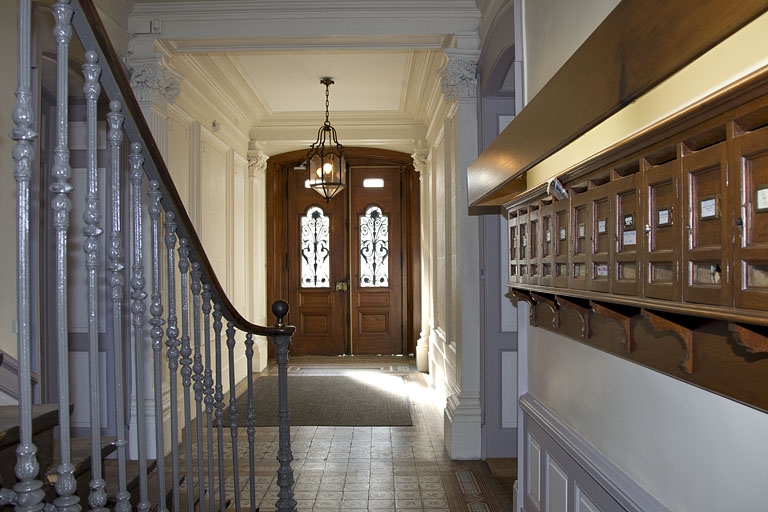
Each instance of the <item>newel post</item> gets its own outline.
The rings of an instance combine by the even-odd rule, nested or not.
[[[277,472],[279,489],[278,500],[275,505],[278,511],[296,511],[296,502],[293,498],[293,492],[292,487],[294,483],[293,470],[291,466],[292,456],[290,437],[290,413],[288,403],[287,365],[289,357],[289,347],[291,343],[291,334],[287,333],[274,336],[272,340],[276,347],[276,358],[278,369],[278,407],[279,429],[279,448],[277,460],[281,463]],[[284,317],[288,314],[289,306],[285,301],[279,300],[272,304],[272,312],[277,318],[276,328],[285,328]]]

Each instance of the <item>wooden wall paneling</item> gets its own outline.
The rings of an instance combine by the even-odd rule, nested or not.
[[[614,259],[611,271],[611,289],[613,293],[637,296],[641,294],[642,274],[642,268],[638,260],[642,249],[637,245],[642,242],[642,236],[638,237],[638,224],[640,220],[639,167],[639,162],[632,161],[614,171],[614,180],[610,183],[613,213],[611,217],[612,225],[612,234],[614,238]]]
[[[509,246],[509,283],[519,283],[519,272],[518,268],[519,264],[519,251],[518,228],[518,208],[509,209],[507,216],[508,220],[509,238],[508,242]]]
[[[589,250],[588,227],[590,223],[588,203],[587,185],[579,185],[570,188],[571,203],[570,214],[571,235],[569,240],[570,244],[569,288],[585,290],[587,286],[588,275],[587,254]]]
[[[538,286],[541,282],[541,227],[540,206],[538,201],[528,205],[528,234],[529,238],[527,246],[528,274],[529,284]]]
[[[729,249],[736,240],[731,224],[736,219],[730,219],[728,186],[727,155],[725,126],[715,128],[723,134],[703,144],[695,142],[706,138],[692,137],[682,142],[683,201],[682,235],[683,239],[683,299],[687,302],[731,306],[733,297],[728,284]]]
[[[676,145],[663,148],[643,159],[643,214],[642,229],[638,229],[638,238],[642,230],[646,250],[642,251],[644,275],[643,296],[668,300],[681,300],[680,274],[681,252],[681,234],[679,184],[681,169],[681,160],[678,156],[678,150]]]
[[[738,209],[732,208],[738,216],[735,221],[734,266],[734,290],[736,294],[735,304],[737,308],[768,310],[768,126],[761,126],[741,133],[735,137],[733,147],[732,167],[738,174],[737,180],[741,182],[741,196]]]
[[[554,231],[554,223],[552,201],[547,199],[547,201],[541,200],[539,207],[539,213],[541,229],[540,239],[541,253],[540,264],[541,262],[541,273],[540,284],[543,286],[553,286],[553,279],[554,267],[553,262],[554,242],[556,238]]]
[[[529,277],[529,252],[530,230],[528,219],[528,205],[523,205],[518,210],[517,222],[518,240],[518,281],[522,284],[528,284],[530,280]]]
[[[588,192],[589,216],[590,221],[587,230],[589,241],[588,246],[589,250],[588,261],[589,289],[602,292],[610,292],[610,273],[612,254],[611,248],[613,247],[610,228],[611,204],[609,176],[590,179],[590,188]]]
[[[552,232],[554,253],[553,251],[553,285],[556,287],[568,287],[569,282],[570,248],[569,243],[571,230],[569,221],[570,205],[570,199],[553,202],[552,208],[554,224]]]

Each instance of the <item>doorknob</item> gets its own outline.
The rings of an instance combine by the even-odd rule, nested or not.
[[[335,290],[338,291],[348,291],[348,283],[345,281],[337,281],[335,284]]]

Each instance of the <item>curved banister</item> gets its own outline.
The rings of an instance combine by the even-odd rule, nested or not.
[[[162,194],[161,203],[165,209],[176,213],[178,225],[177,233],[188,240],[194,258],[200,263],[205,281],[210,284],[214,300],[221,304],[223,316],[228,320],[236,324],[241,330],[262,336],[291,336],[296,329],[292,326],[269,327],[254,324],[245,319],[230,301],[219,281],[173,182],[172,178],[133,92],[126,72],[107,34],[92,0],[81,0],[73,3],[74,11],[72,22],[84,46],[99,48],[103,56],[101,82],[103,88],[110,100],[119,99],[122,103],[125,116],[124,130],[130,142],[138,142],[143,145],[145,154],[144,171],[150,180],[158,180]]]

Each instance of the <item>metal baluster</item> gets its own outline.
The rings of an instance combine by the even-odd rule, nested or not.
[[[234,352],[235,342],[235,333],[234,322],[228,321],[226,330],[227,338],[229,368],[230,400],[229,412],[230,418],[230,430],[232,446],[233,477],[235,482],[234,489],[234,496],[236,512],[240,512],[240,489],[239,476],[237,426],[238,419],[236,395],[235,366]]]
[[[254,448],[255,426],[254,400],[253,391],[253,360],[254,352],[253,348],[254,342],[252,333],[247,333],[245,342],[246,348],[247,374],[247,430],[249,450],[249,483],[251,510],[254,510],[257,505],[255,494],[255,457]]]
[[[71,20],[74,9],[66,2],[57,2],[52,8],[56,23],[54,30],[54,36],[57,42],[57,115],[56,119],[57,145],[54,151],[54,164],[52,170],[53,181],[50,188],[52,195],[53,226],[56,232],[55,250],[56,258],[56,330],[57,355],[59,424],[60,440],[60,463],[57,469],[57,477],[55,487],[58,497],[53,501],[59,511],[80,510],[79,497],[75,495],[77,486],[74,474],[74,466],[71,461],[69,367],[68,311],[67,302],[68,279],[67,260],[69,217],[71,206],[68,194],[72,189],[68,142],[68,95],[69,43],[72,33]]]
[[[216,373],[215,377],[216,381],[214,399],[217,433],[217,445],[218,449],[217,458],[219,481],[219,489],[220,511],[224,512],[226,507],[224,464],[224,447],[223,430],[224,398],[222,380],[221,334],[222,330],[222,318],[221,305],[215,302],[213,315],[214,321],[214,327],[215,365]]]
[[[180,480],[179,470],[178,435],[178,409],[177,374],[179,354],[178,348],[180,344],[178,340],[179,331],[177,326],[176,305],[175,260],[174,248],[175,250],[177,224],[174,212],[168,211],[164,225],[166,230],[165,239],[167,254],[168,288],[168,303],[167,336],[166,345],[168,349],[167,354],[168,359],[171,413],[171,452],[172,474],[173,481],[172,486],[172,504],[174,512],[179,512],[179,493],[178,484]]]
[[[148,499],[146,442],[146,431],[144,358],[143,344],[144,340],[143,332],[145,321],[144,315],[146,307],[144,302],[146,298],[143,259],[143,222],[141,198],[141,186],[144,173],[143,168],[144,157],[142,153],[142,145],[135,141],[131,146],[131,152],[128,158],[131,166],[131,193],[132,215],[133,259],[131,267],[131,302],[135,369],[137,428],[137,450],[139,470],[139,501],[136,508],[141,512],[147,512],[151,507]]]
[[[130,496],[127,490],[126,455],[127,438],[126,434],[124,408],[123,327],[124,259],[122,240],[121,213],[122,186],[121,179],[121,156],[123,136],[122,128],[125,116],[121,113],[122,104],[114,99],[110,104],[110,111],[107,115],[107,121],[109,126],[108,139],[111,152],[111,172],[108,176],[108,188],[110,192],[110,198],[108,222],[109,238],[109,280],[111,287],[111,299],[113,307],[114,371],[116,439],[113,444],[116,448],[118,465],[118,487],[115,508],[115,512],[127,512],[131,509]],[[61,440],[65,437],[62,431]]]
[[[212,294],[210,284],[206,283],[203,286],[203,292],[202,296],[203,300],[202,309],[204,317],[205,348],[204,353],[205,360],[204,364],[205,368],[204,377],[204,400],[206,407],[206,428],[207,440],[208,480],[210,488],[208,489],[209,503],[209,510],[213,512],[215,508],[213,440],[214,385],[212,372],[210,347],[211,341],[211,324],[210,320],[212,306],[211,304]]]
[[[290,413],[288,403],[287,374],[287,365],[289,357],[289,347],[291,343],[291,337],[285,335],[273,337],[273,342],[276,346],[276,360],[278,368],[278,406],[279,428],[279,448],[277,460],[281,464],[277,472],[279,491],[276,506],[278,511],[287,511],[292,512],[296,511],[296,502],[293,498],[293,492],[292,487],[294,483],[293,471],[291,467],[292,455],[290,437]],[[283,301],[276,301],[271,308],[277,319],[276,327],[285,327],[284,318],[288,312],[288,304]]]
[[[191,400],[190,391],[192,370],[191,366],[193,361],[191,357],[192,353],[189,331],[189,278],[188,274],[190,265],[189,258],[190,249],[186,238],[181,238],[179,242],[180,246],[178,250],[179,258],[179,267],[181,286],[181,293],[182,329],[180,359],[183,390],[184,426],[184,436],[186,467],[187,507],[190,512],[194,510],[194,477],[192,455],[191,408]]]
[[[203,365],[201,346],[200,317],[201,306],[200,301],[202,270],[199,261],[193,261],[191,275],[191,289],[193,300],[193,329],[194,347],[193,386],[196,405],[196,440],[198,467],[198,499],[200,512],[205,512],[205,497],[206,483],[203,460],[204,456],[203,431],[203,414],[202,409],[204,384]]]
[[[104,231],[98,226],[102,216],[99,210],[97,152],[97,101],[102,88],[98,81],[101,74],[101,67],[98,63],[98,54],[94,51],[86,51],[86,62],[82,67],[85,82],[83,89],[86,99],[87,121],[87,186],[85,211],[83,215],[85,225],[83,229],[88,288],[88,319],[91,444],[91,480],[89,484],[90,490],[88,501],[91,510],[106,511],[106,484],[102,476],[100,398],[101,389],[99,359],[98,287],[98,261],[100,244],[98,238]]]
[[[162,210],[160,203],[161,194],[159,190],[159,182],[153,179],[150,183],[149,200],[149,213],[151,221],[152,263],[152,285],[150,310],[151,318],[149,322],[151,326],[150,335],[153,354],[154,392],[155,422],[156,466],[158,497],[158,511],[166,510],[166,503],[164,445],[164,438],[162,425],[163,409],[162,350],[163,326],[165,322],[162,317],[163,311],[161,292],[161,278],[160,274],[161,254],[160,228],[159,221]]]
[[[33,442],[32,417],[31,358],[30,352],[31,342],[30,326],[31,322],[30,287],[31,276],[30,257],[30,184],[32,176],[34,150],[31,142],[37,135],[32,128],[34,113],[32,109],[31,78],[31,5],[30,0],[19,0],[19,45],[18,82],[13,119],[15,126],[11,133],[11,138],[16,141],[12,151],[15,167],[14,176],[16,181],[17,215],[17,304],[18,325],[17,343],[19,366],[19,442],[16,452],[17,457],[15,471],[18,481],[13,488],[16,494],[17,505],[15,509],[20,512],[35,512],[42,510],[44,494],[41,481],[35,479],[39,471],[39,463],[36,456],[37,449]]]

